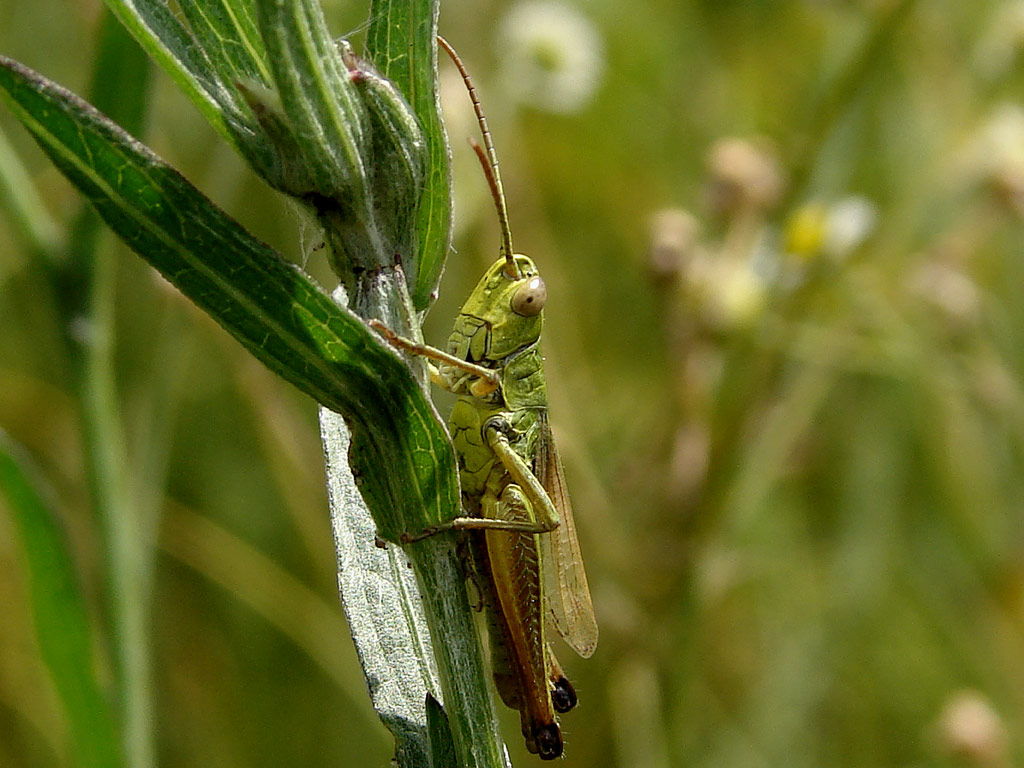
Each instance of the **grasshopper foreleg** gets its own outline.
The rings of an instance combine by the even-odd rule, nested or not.
[[[369,320],[369,325],[383,335],[390,344],[409,353],[433,360],[465,372],[478,379],[468,387],[474,396],[483,397],[492,392],[500,385],[500,374],[496,371],[461,359],[442,350],[401,337],[378,320]],[[436,366],[430,365],[431,381],[444,389],[452,389],[451,384],[446,381]]]

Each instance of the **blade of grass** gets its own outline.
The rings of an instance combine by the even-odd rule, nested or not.
[[[151,516],[141,509],[130,485],[133,474],[122,421],[116,367],[117,253],[110,247],[99,247],[99,220],[94,210],[84,205],[72,228],[67,260],[59,266],[56,277],[79,388],[87,469],[93,502],[103,529],[110,587],[107,594],[113,625],[115,665],[118,675],[124,755],[128,765],[145,768],[155,764],[149,632],[149,614],[153,564],[152,527],[143,521]],[[103,14],[91,88],[92,99],[135,132],[142,130],[147,107],[150,63],[145,54],[110,13]],[[89,334],[83,341],[71,331],[77,319],[85,317]]]
[[[85,768],[115,768],[122,765],[118,741],[107,699],[96,678],[89,619],[72,566],[73,559],[56,520],[56,515],[26,457],[4,433],[0,431],[0,489],[6,498],[18,534],[28,578],[30,601],[41,654],[64,708],[73,741],[76,764]]]
[[[367,723],[375,719],[366,704],[364,682],[356,670],[351,654],[342,647],[347,630],[336,603],[328,603],[260,551],[210,520],[184,508],[173,507],[166,518],[160,545],[167,553],[226,590],[237,599],[247,605],[290,639],[326,672],[349,701],[353,710],[366,715]],[[384,742],[387,737],[378,729],[374,729]]]
[[[790,202],[807,193],[807,185],[814,171],[815,163],[819,162],[828,137],[839,121],[857,102],[856,96],[877,72],[884,71],[889,60],[886,56],[887,49],[897,43],[900,26],[916,6],[918,0],[896,0],[877,12],[876,24],[865,34],[863,41],[843,67],[824,85],[818,95],[812,99],[801,140],[801,145],[794,158],[788,195]]]
[[[45,207],[28,173],[2,131],[0,131],[0,202],[29,253],[51,261],[58,248],[59,238],[57,225]]]

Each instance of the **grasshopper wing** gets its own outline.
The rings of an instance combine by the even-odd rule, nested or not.
[[[583,658],[589,658],[597,647],[598,629],[561,463],[547,420],[543,417],[535,465],[535,474],[558,512],[561,522],[555,530],[540,537],[543,542],[543,559],[544,583],[550,620],[560,636]]]

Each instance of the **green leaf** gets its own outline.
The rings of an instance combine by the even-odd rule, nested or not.
[[[400,767],[464,765],[468,768],[496,768],[506,765],[474,617],[465,593],[463,564],[450,536],[435,536],[402,549],[390,546],[383,548],[365,546],[372,533],[372,523],[345,460],[351,451],[347,428],[338,416],[321,407],[321,431],[325,452],[330,508],[339,564],[339,591],[375,709],[396,740],[396,761]],[[440,726],[425,703],[442,695],[451,712],[451,725]],[[461,759],[455,764],[446,757],[453,749]]]
[[[433,766],[440,768],[456,768],[458,764],[451,730],[447,716],[442,706],[433,696],[427,693],[426,708]]]
[[[197,44],[204,50],[225,83],[249,79],[268,84],[271,79],[267,53],[258,29],[251,0],[179,0],[179,5]]]
[[[374,708],[394,738],[396,760],[400,767],[429,766],[429,745],[423,705],[427,692],[441,689],[431,648],[430,635],[414,572],[408,566],[405,554],[400,548],[367,546],[374,536],[373,522],[347,464],[351,445],[349,432],[341,417],[326,408],[320,407],[321,433],[325,456],[328,498],[338,562],[339,593]]]
[[[107,0],[111,9],[144,47],[194,101],[201,112],[271,186],[294,197],[311,209],[323,226],[332,268],[350,288],[356,274],[401,262],[417,310],[428,307],[450,244],[451,216],[447,145],[439,115],[434,73],[436,8],[421,0],[404,15],[411,50],[404,55],[405,70],[399,69],[397,53],[387,59],[418,102],[415,113],[389,82],[351,55],[346,62],[326,27],[318,0],[186,0],[179,4],[184,22],[154,0]],[[413,18],[427,19],[413,26]]]
[[[179,3],[185,22],[178,18],[165,3],[152,0],[105,0],[107,6],[147,53],[151,56],[193,102],[209,123],[257,169],[274,169],[280,164],[273,145],[265,137],[258,121],[247,102],[245,89],[269,86],[266,51],[257,33],[250,2],[246,0],[189,0]]]
[[[366,546],[374,528],[345,458],[352,453],[347,427],[337,415],[321,407],[321,431],[325,452],[329,501],[339,565],[339,591],[375,709],[396,740],[396,763],[402,768],[429,766],[440,768],[457,764],[470,768],[498,768],[508,765],[500,738],[473,612],[466,597],[463,563],[451,536],[435,536],[404,548]],[[425,703],[442,695],[451,711],[451,724],[440,725]],[[447,759],[452,751],[461,758],[457,762]]]
[[[106,5],[145,50],[189,97],[214,128],[232,145],[241,148],[239,126],[248,122],[240,95],[234,90],[226,87],[207,51],[197,44],[187,28],[172,12],[166,4],[149,0],[106,0]]]
[[[0,488],[8,504],[23,553],[37,642],[67,717],[77,765],[87,768],[114,768],[121,765],[119,745],[107,700],[96,679],[89,620],[71,564],[73,560],[51,505],[44,500],[41,484],[30,470],[27,459],[4,433],[0,431]]]
[[[294,190],[293,194],[318,195],[344,205],[346,209],[341,215],[352,219],[365,218],[368,192],[365,187],[366,171],[360,151],[366,140],[365,114],[341,60],[340,55],[326,28],[319,6],[311,0],[256,0],[257,18],[270,58],[274,84],[284,113],[299,140],[298,148],[306,162],[310,178],[308,190]]]
[[[301,271],[243,229],[155,155],[72,94],[13,61],[0,56],[0,93],[61,171],[89,198],[104,220],[129,245],[217,321],[272,370],[348,420],[360,447],[352,462],[361,470],[360,489],[374,514],[381,537],[391,539],[451,517],[459,504],[453,451],[444,428],[405,364],[356,316],[340,307]]]
[[[415,308],[424,312],[432,302],[450,246],[452,226],[450,151],[441,113],[437,83],[437,30],[438,4],[432,0],[372,0],[367,45],[370,57],[381,73],[395,84],[405,97],[417,117],[426,147],[428,171],[421,185],[417,205],[417,228],[419,239],[413,283],[410,290]]]
[[[91,102],[128,131],[141,134],[147,110],[152,64],[146,54],[109,10],[104,10],[99,28],[97,49],[89,90]],[[82,290],[83,285],[90,284],[95,288],[98,233],[101,227],[99,218],[91,207],[83,203],[69,228],[70,234],[60,263],[54,265],[53,278],[58,291],[58,305],[63,315],[63,327],[70,329],[75,319],[90,312],[88,292]],[[96,355],[96,345],[83,350],[86,356]],[[104,335],[112,344],[116,343],[111,335]],[[70,339],[72,349],[79,345]]]

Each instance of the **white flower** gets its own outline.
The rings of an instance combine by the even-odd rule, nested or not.
[[[584,107],[598,86],[604,65],[602,40],[594,24],[576,10],[560,3],[533,0],[513,6],[502,23],[500,50],[505,53],[504,74],[508,90],[516,100],[550,112],[569,113],[578,111]]]
[[[831,207],[828,213],[823,252],[835,259],[842,259],[858,247],[875,229],[878,217],[877,207],[871,201],[863,197],[851,196],[840,200]]]
[[[699,247],[700,224],[694,216],[685,210],[676,208],[668,208],[657,211],[652,217],[650,226],[651,236],[648,255],[648,265],[652,275],[657,280],[664,281],[673,280],[692,258]]]

